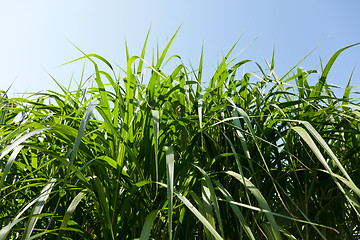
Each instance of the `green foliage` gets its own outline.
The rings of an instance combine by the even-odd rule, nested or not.
[[[87,87],[83,88],[82,78],[78,90],[72,91],[59,84],[61,92],[36,93],[26,98],[8,98],[3,91],[0,104],[0,239],[149,239],[359,239],[359,196],[360,105],[352,96],[350,81],[342,98],[337,97],[325,80],[336,59],[345,48],[338,51],[329,61],[315,86],[310,85],[307,78],[318,71],[296,68],[293,76],[277,77],[274,71],[274,58],[266,71],[256,64],[259,71],[241,74],[237,72],[244,64],[254,64],[248,60],[237,62],[228,60],[232,50],[225,56],[206,87],[203,83],[203,56],[197,70],[190,70],[181,64],[166,72],[164,63],[178,58],[174,56],[165,61],[167,53],[176,33],[165,49],[151,65],[144,60],[147,37],[140,57],[127,55],[127,68],[118,77],[110,63],[97,54],[90,54],[76,60],[87,59],[94,65],[95,74],[86,81]],[[100,69],[99,63],[109,68],[109,72]]]

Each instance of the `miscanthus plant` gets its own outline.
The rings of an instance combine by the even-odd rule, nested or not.
[[[8,98],[2,90],[0,112],[0,239],[359,239],[360,208],[359,203],[360,106],[349,82],[342,97],[336,96],[327,81],[327,76],[338,55],[351,45],[336,52],[321,71],[319,81],[313,86],[307,80],[310,75],[316,76],[317,71],[294,68],[281,79],[274,73],[274,59],[264,68],[248,60],[229,60],[230,51],[219,65],[208,84],[202,77],[202,56],[199,66],[195,69],[179,64],[170,71],[162,70],[165,63],[175,57],[165,57],[175,35],[160,55],[154,56],[151,64],[145,61],[146,41],[141,55],[132,57],[127,53],[127,66],[118,73],[108,61],[95,54],[86,54],[82,57],[93,64],[95,74],[85,81],[81,81],[77,90],[71,91],[59,84],[60,92],[49,91],[33,94],[25,98]],[[238,70],[250,63],[258,70],[240,75]],[[107,68],[101,70],[99,62]]]

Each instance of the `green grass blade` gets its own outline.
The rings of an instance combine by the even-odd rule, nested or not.
[[[21,150],[24,147],[22,146],[17,146],[12,153],[9,158],[5,166],[4,171],[3,169],[1,173],[0,184],[0,197],[1,195],[1,191],[4,186],[4,182],[7,175],[12,165],[18,154]]]
[[[239,119],[239,116],[237,111],[233,111],[232,114],[232,115],[234,118],[234,124],[238,129],[236,129],[236,132],[239,139],[241,143],[242,148],[247,159],[252,173],[255,173],[254,168],[252,163],[251,158],[250,152],[247,146],[247,143],[245,137],[241,131],[239,129],[243,129],[241,123]]]
[[[231,171],[226,171],[227,174],[234,177],[239,181],[252,193],[259,203],[261,208],[267,211],[267,212],[271,212],[271,210],[267,202],[261,193],[259,189],[255,187],[251,181],[243,176],[235,172]],[[271,225],[272,231],[275,237],[275,239],[282,239],[279,230],[278,226],[272,214],[265,213],[266,216],[269,221],[270,225]]]
[[[134,107],[134,101],[136,82],[137,81],[135,76],[132,72],[132,65],[134,61],[139,58],[137,56],[133,56],[128,60],[127,67],[127,77],[128,78],[124,79],[126,92],[126,108],[125,119],[125,123],[128,128],[127,138],[129,142],[133,142],[133,137],[134,133],[132,123],[133,125],[134,112],[135,108]]]
[[[142,60],[140,60],[137,72],[138,76],[139,75],[142,73],[143,61],[142,59],[146,58],[145,57],[146,47],[148,39],[150,32],[150,28],[149,28],[144,44],[140,58]]]
[[[153,210],[147,217],[141,232],[140,240],[148,240],[150,236],[151,228],[152,230],[153,223],[158,213],[158,210]]]
[[[40,196],[36,202],[34,206],[34,208],[32,212],[32,215],[37,215],[41,213],[46,201],[50,194],[52,190],[52,188],[56,182],[57,180],[54,178],[53,178],[45,185],[40,194]],[[26,239],[30,237],[33,230],[34,230],[38,217],[31,217],[29,220],[28,224],[27,224],[23,239]]]
[[[299,136],[307,143],[307,144],[311,149],[321,163],[332,178],[340,190],[348,200],[351,205],[352,205],[354,210],[356,211],[359,216],[360,214],[360,209],[358,204],[352,200],[348,196],[336,177],[335,177],[333,172],[331,168],[328,164],[324,157],[309,134],[308,133],[304,128],[297,126],[295,126],[291,128],[300,135]],[[351,177],[350,179],[346,179],[350,182],[352,182]],[[350,187],[354,185],[356,184],[352,184],[348,186]],[[310,131],[314,134],[316,132],[312,131]],[[360,193],[357,189],[356,193]]]
[[[16,147],[24,142],[29,138],[34,135],[40,133],[49,129],[50,128],[44,128],[36,130],[35,130],[20,137],[16,139],[13,143],[6,147],[5,148],[0,154],[0,159],[1,159],[6,155],[12,150],[16,148]]]
[[[202,169],[199,167],[195,165],[195,166],[202,174],[205,179],[206,184],[206,188],[204,189],[207,189],[206,194],[206,198],[204,199],[208,199],[211,200],[212,204],[214,207],[215,213],[220,230],[220,231],[223,237],[224,235],[224,233],[222,220],[220,212],[220,210],[217,198],[215,191],[215,189],[210,178],[206,172]],[[211,202],[210,204],[209,200],[205,206],[205,210],[207,205],[211,206]],[[212,211],[210,211],[208,212],[212,214]],[[215,229],[215,223],[213,226],[214,226]]]
[[[6,240],[8,235],[10,232],[12,228],[13,227],[18,223],[25,219],[25,217],[23,217],[21,218],[15,219],[3,228],[0,231],[0,240]]]
[[[106,239],[110,239],[115,240],[115,238],[112,225],[109,208],[109,203],[107,198],[103,187],[99,179],[97,177],[93,179],[96,191],[99,197],[99,203],[100,203],[103,214],[104,219],[105,217],[105,222],[104,226],[105,230],[106,230],[104,235]]]
[[[74,161],[81,142],[81,140],[83,136],[87,125],[89,121],[93,111],[96,106],[95,104],[90,104],[86,110],[80,124],[76,138],[74,145],[73,143],[73,148],[71,153],[70,158],[68,169],[68,172],[69,174]]]
[[[47,199],[48,195],[42,194],[44,195],[39,194],[41,195],[32,200],[21,209],[21,210],[10,223],[0,230],[0,240],[5,240],[7,235],[8,235],[12,228],[13,227],[18,223],[25,219],[25,217],[21,217],[32,205],[37,204],[38,204],[38,210],[42,203],[44,203],[43,201],[41,202],[38,200],[46,198],[45,200]],[[48,188],[47,190],[50,193],[52,186],[49,188],[51,184],[53,183],[49,182],[48,182],[46,186],[42,189]],[[50,181],[55,181],[55,179],[51,179]]]
[[[58,240],[62,239],[62,230],[66,228],[73,213],[80,202],[86,194],[86,190],[82,190],[84,191],[79,192],[76,196],[72,201],[69,206],[65,214],[60,227],[60,231],[57,238]]]
[[[239,38],[236,42],[228,52],[226,56],[223,57],[222,61],[219,65],[219,66],[216,71],[210,82],[209,87],[210,89],[214,89],[214,88],[217,84],[214,82],[217,80],[221,79],[220,76],[222,74],[226,71],[226,67],[232,62],[230,60],[227,64],[227,61],[230,55],[231,54],[238,43],[240,39]]]
[[[227,98],[228,101],[233,105],[234,109],[238,112],[240,116],[242,116],[244,120],[246,123],[247,127],[249,130],[257,148],[260,156],[264,164],[266,170],[267,170],[269,174],[270,172],[267,162],[266,162],[261,150],[260,145],[256,136],[254,128],[253,128],[249,117],[247,113],[242,109],[236,106],[232,99]]]
[[[201,91],[198,100],[198,110],[197,108],[198,114],[199,122],[201,137],[201,146],[203,149],[204,144],[203,143],[203,109],[204,101],[203,97],[205,92],[203,91]]]
[[[155,149],[155,165],[156,177],[155,175],[156,182],[158,182],[159,176],[158,158],[158,154],[159,134],[160,120],[159,111],[155,110],[152,110],[153,126],[154,131]],[[156,185],[156,189],[155,198],[156,198],[158,190],[158,185]]]
[[[203,199],[202,204],[204,205],[205,215],[206,218],[213,228],[216,229],[216,227],[215,220],[211,203],[211,196],[209,188],[205,182],[206,181],[201,180],[201,185],[202,201]],[[207,237],[207,239],[211,239],[211,233],[206,229],[207,231],[205,232]]]
[[[343,166],[334,153],[329,146],[321,136],[309,122],[304,121],[300,122],[303,124],[310,133],[316,139],[329,155],[331,158],[339,168],[344,175],[347,179],[349,181],[355,185],[352,180],[351,178]]]
[[[162,64],[169,49],[176,36],[179,31],[181,27],[181,25],[176,31],[167,45],[163,51],[160,57],[157,62],[156,67],[156,69],[160,69]]]
[[[223,239],[220,235],[213,227],[210,223],[192,204],[187,198],[180,193],[175,190],[174,191],[174,192],[177,196],[188,208],[204,225],[211,233],[215,238],[215,239],[219,240]]]
[[[167,190],[168,208],[168,212],[169,218],[168,223],[169,239],[171,240],[173,235],[172,232],[173,232],[172,225],[173,202],[173,198],[174,180],[174,151],[173,147],[165,147],[166,156],[167,184]]]
[[[175,194],[185,205],[198,219],[200,221],[204,224],[204,225],[211,233],[217,240],[221,240],[223,239],[220,235],[212,226],[208,221],[194,206],[188,199],[176,190],[174,188],[174,192]],[[167,185],[162,183],[157,183],[160,185],[164,187],[167,187]]]
[[[302,223],[311,225],[314,227],[320,227],[330,229],[334,231],[334,233],[338,233],[335,228],[334,228],[320,224],[315,223],[303,220],[297,218],[291,217],[273,212],[265,209],[253,206],[246,204],[233,201],[223,200],[222,201],[230,203],[230,204],[242,207],[255,211],[264,213],[270,215],[283,218]],[[319,235],[325,240],[326,240],[326,237],[319,231],[318,230]]]
[[[202,49],[200,59],[199,67],[197,76],[196,76],[198,84],[197,85],[196,94],[197,98],[198,98],[201,91],[201,87],[203,71],[203,52],[204,48],[202,45]]]
[[[239,221],[241,225],[247,235],[250,239],[255,240],[255,238],[245,218],[237,205],[231,204],[230,205],[232,209]],[[230,193],[224,188],[222,184],[216,181],[214,181],[214,182],[218,188],[225,197],[227,201],[231,202],[234,201]]]
[[[318,83],[312,92],[310,96],[312,97],[315,96],[319,96],[326,82],[327,77],[329,72],[333,65],[335,61],[342,52],[347,49],[355,46],[360,44],[360,43],[356,43],[351,45],[350,45],[339,50],[332,56],[326,65],[322,74],[320,78]]]
[[[349,187],[351,189],[358,195],[360,194],[360,189],[352,182],[351,182],[345,178],[337,174],[333,173],[332,175]],[[359,206],[359,204],[356,199],[352,196],[351,196],[356,206]],[[327,174],[329,174],[328,172],[322,169],[318,169],[318,171],[321,171]],[[348,193],[347,195],[349,196]]]

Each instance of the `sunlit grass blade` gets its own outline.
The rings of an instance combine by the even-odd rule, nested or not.
[[[299,222],[312,225],[315,227],[319,227],[331,229],[334,232],[332,233],[337,233],[336,229],[323,225],[315,223],[310,222],[303,220],[291,217],[273,212],[265,209],[253,206],[247,204],[241,203],[235,201],[221,200],[229,203],[235,205],[250,209],[251,210],[264,213],[275,217],[275,216],[288,219]],[[322,239],[326,239],[325,236],[322,235],[320,231],[318,232]],[[291,238],[295,238],[292,236],[291,234]]]
[[[242,118],[243,116],[244,121],[245,121],[253,139],[258,150],[261,158],[264,163],[265,168],[269,173],[270,171],[268,165],[261,151],[257,137],[253,128],[249,117],[247,113],[242,109],[236,106],[232,100],[228,98],[227,100],[233,105],[235,109]]]
[[[245,218],[241,212],[238,206],[237,206],[233,204],[230,205],[240,223],[242,228],[243,228],[247,235],[250,239],[255,240],[255,238]],[[232,202],[234,201],[232,197],[228,191],[224,188],[222,184],[216,181],[214,182],[221,192],[225,197],[227,201]]]
[[[42,132],[48,130],[48,128],[44,128],[36,130],[35,130],[22,136],[21,136],[18,138],[11,144],[5,148],[4,148],[0,154],[0,159],[1,159],[6,155],[12,150],[19,145],[24,142],[29,138],[32,136]]]
[[[37,215],[41,213],[47,200],[51,192],[53,187],[57,180],[53,178],[45,185],[40,194],[40,196],[37,200],[34,206],[32,213],[32,215]],[[39,218],[37,217],[31,217],[26,227],[23,239],[26,239],[30,237],[35,227],[36,223],[37,222]]]
[[[159,135],[159,127],[160,119],[159,111],[155,110],[152,110],[153,124],[154,133],[155,147],[155,175],[155,181],[158,182],[159,177],[158,156],[159,152],[158,154]],[[156,198],[158,190],[158,186],[156,184],[156,189],[155,198]]]
[[[201,185],[202,201],[204,206],[205,216],[208,221],[215,230],[216,228],[215,220],[214,216],[211,202],[211,198],[209,189],[205,182],[202,179],[201,181]],[[211,237],[211,234],[207,228],[205,233],[208,239],[212,238]]]
[[[146,47],[148,40],[150,32],[150,28],[149,28],[144,44],[140,58],[140,59],[144,59],[145,58],[146,48]],[[138,67],[137,73],[138,75],[142,73],[143,71],[142,72],[143,68],[142,70],[143,66],[143,62],[144,61],[140,60]]]
[[[360,214],[360,209],[358,204],[350,199],[341,185],[338,180],[333,174],[333,172],[331,168],[318,148],[313,140],[307,132],[303,128],[298,126],[294,126],[292,129],[298,133],[311,149],[317,157],[318,159],[330,175],[338,187],[341,192],[348,198],[349,202],[353,207],[359,216]],[[357,188],[355,192],[358,194],[359,192]],[[315,132],[310,128],[311,129],[310,131],[314,134]],[[353,186],[356,184],[352,184],[348,186]],[[317,140],[321,140],[321,138],[317,138]],[[348,179],[346,179],[351,182],[353,181]],[[318,136],[315,134],[316,137],[320,137]]]
[[[1,192],[1,191],[4,186],[4,182],[6,177],[18,154],[21,150],[23,146],[17,146],[12,153],[9,158],[6,164],[4,169],[1,171],[0,184],[0,196],[2,195]]]
[[[69,206],[64,216],[60,227],[60,231],[57,238],[58,239],[60,240],[62,238],[62,234],[61,230],[65,229],[66,228],[73,213],[80,202],[84,197],[86,194],[86,190],[82,190],[84,191],[79,192],[76,196],[72,201]]]
[[[227,171],[226,173],[234,177],[238,180],[252,193],[259,203],[262,209],[263,209],[267,212],[271,212],[270,208],[266,200],[261,193],[258,188],[257,189],[249,179],[245,178],[239,174],[232,171]],[[267,219],[268,219],[272,229],[272,231],[275,237],[275,239],[282,239],[280,234],[279,229],[274,217],[270,214],[266,214]]]
[[[202,128],[203,124],[203,107],[204,103],[203,96],[205,92],[203,91],[201,91],[198,100],[198,107],[197,111],[199,120],[199,124],[201,136],[201,147],[203,147],[203,126]]]
[[[175,164],[174,157],[174,151],[173,147],[165,147],[166,156],[167,184],[167,190],[168,210],[168,218],[169,218],[168,222],[169,228],[168,226],[169,235],[169,239],[171,240],[173,236],[172,231],[173,233],[172,225],[173,205],[173,199],[174,179],[174,162]]]
[[[224,237],[224,233],[222,219],[220,212],[220,210],[217,198],[215,191],[215,189],[210,178],[206,172],[202,169],[199,167],[195,165],[196,168],[201,172],[205,179],[206,185],[206,187],[204,188],[206,191],[205,193],[207,201],[206,205],[210,206],[214,205],[213,206],[214,208],[217,221],[221,233]],[[216,227],[215,224],[213,225],[214,229]],[[210,204],[209,200],[211,200],[212,204]],[[212,210],[211,211],[207,211],[212,214]],[[205,208],[206,210],[206,206],[205,205]]]
[[[251,170],[254,174],[254,168],[251,160],[251,156],[248,148],[246,140],[243,134],[239,129],[243,129],[240,121],[239,118],[238,112],[234,110],[232,113],[232,115],[234,118],[234,125],[238,128],[235,130],[239,139],[241,143],[242,148],[247,159]]]
[[[70,170],[73,164],[78,150],[87,125],[90,119],[91,115],[93,111],[96,106],[95,104],[90,104],[85,113],[80,124],[80,126],[78,130],[78,133],[76,137],[70,157],[68,169],[68,173],[70,173]]]
[[[15,219],[12,221],[10,223],[0,230],[0,240],[6,240],[8,235],[13,227],[17,224],[25,219],[25,217],[21,217],[23,218],[19,218]]]
[[[204,225],[211,233],[217,240],[223,239],[220,235],[212,226],[206,219],[191,203],[187,198],[180,193],[175,190],[174,191],[174,192],[177,196],[188,208]]]
[[[326,82],[327,77],[335,61],[342,52],[347,49],[360,44],[360,43],[357,43],[350,45],[339,50],[332,56],[326,65],[319,80],[319,81],[316,86],[312,92],[310,96],[319,96]]]

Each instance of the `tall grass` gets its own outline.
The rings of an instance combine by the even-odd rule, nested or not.
[[[279,78],[274,71],[274,58],[264,70],[259,64],[246,60],[229,59],[232,50],[225,56],[208,84],[203,83],[203,56],[197,69],[190,69],[180,63],[167,73],[163,68],[167,60],[166,55],[176,33],[160,55],[154,56],[151,65],[145,61],[146,40],[142,55],[131,57],[127,51],[127,66],[117,74],[114,67],[102,57],[95,54],[85,55],[76,61],[85,59],[93,64],[95,74],[85,81],[81,79],[78,90],[72,91],[58,83],[61,92],[50,91],[32,94],[26,98],[9,98],[3,90],[0,105],[0,239],[257,239],[359,239],[359,168],[360,133],[359,128],[360,105],[353,96],[350,79],[343,96],[338,97],[327,83],[327,75],[339,54],[353,45],[337,51],[324,68],[316,85],[310,85],[307,80],[310,75],[316,76],[316,70],[293,69],[292,74]],[[238,71],[245,64],[252,64],[259,70],[240,75]],[[109,69],[100,69],[100,63]]]

